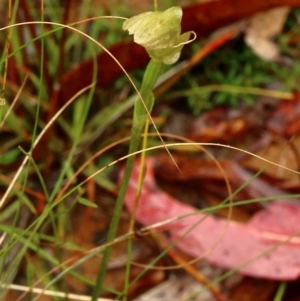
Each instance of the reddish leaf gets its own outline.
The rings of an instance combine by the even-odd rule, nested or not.
[[[293,100],[287,101],[281,101],[276,110],[273,116],[268,123],[268,129],[273,132],[281,136],[286,138],[290,138],[295,135],[297,135],[300,131],[300,93],[295,91]]]
[[[183,15],[182,28],[184,32],[190,30],[196,31],[197,35],[201,37],[205,36],[217,29],[248,17],[256,13],[273,8],[282,6],[299,7],[300,5],[299,0],[267,0],[263,1],[259,0],[248,1],[246,6],[244,0],[220,0],[218,1],[209,1],[196,3],[183,8]]]
[[[217,142],[227,141],[240,138],[250,129],[252,125],[250,123],[244,116],[243,117],[240,109],[239,113],[237,110],[224,107],[217,107],[204,113],[193,122],[189,131],[189,138],[194,141],[208,142],[213,141],[219,141]]]
[[[209,184],[215,184],[220,189],[219,194],[221,193],[222,188],[219,181],[223,181],[225,186],[224,176],[220,169],[212,160],[199,157],[187,158],[186,156],[174,155],[173,156],[181,172],[180,174],[170,158],[167,154],[160,154],[156,163],[157,169],[157,174],[167,182],[188,182],[196,180],[200,182],[199,185],[200,189],[206,189]],[[233,189],[237,189],[250,179],[253,174],[241,166],[236,162],[232,160],[218,159],[219,164],[226,175]],[[251,180],[243,190],[247,198],[253,198],[280,195],[284,194],[284,191],[269,183],[258,178],[256,178]],[[193,164],[189,164],[192,159]]]
[[[300,207],[288,201],[281,201],[268,204],[268,209],[257,212],[247,224],[242,224],[234,222],[228,222],[224,219],[218,218],[211,215],[206,216],[200,213],[175,221],[168,225],[169,237],[173,242],[182,235],[184,236],[175,246],[181,250],[195,257],[204,256],[206,260],[213,264],[229,269],[236,269],[240,272],[250,276],[281,280],[293,280],[300,276],[300,237],[295,234],[300,232]],[[145,225],[149,225],[182,215],[194,212],[195,208],[183,204],[166,194],[156,185],[153,172],[155,162],[154,158],[147,158],[147,171],[145,175],[144,182],[136,217],[138,221]],[[125,203],[129,211],[132,211],[140,162],[136,161],[129,188],[126,195]],[[198,225],[188,234],[184,235],[188,229],[198,223]]]

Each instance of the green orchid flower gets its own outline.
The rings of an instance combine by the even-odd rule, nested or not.
[[[176,62],[184,45],[189,42],[192,32],[187,32],[181,35],[181,27],[182,11],[181,7],[173,7],[163,12],[146,12],[126,20],[123,25],[123,29],[129,31],[129,34],[134,34],[134,41],[144,47],[152,59],[157,62],[161,62],[167,64],[172,64]]]

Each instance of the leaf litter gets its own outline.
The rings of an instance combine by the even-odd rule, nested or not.
[[[193,215],[172,222],[166,227],[170,241],[174,242],[179,239],[175,247],[195,257],[204,256],[206,260],[213,264],[229,269],[234,269],[246,275],[256,277],[280,280],[295,280],[300,274],[300,236],[300,226],[298,222],[300,218],[300,206],[288,200],[273,201],[264,209],[258,212],[245,224],[235,222],[198,212]],[[182,203],[161,190],[155,182],[154,172],[155,158],[148,157],[147,162],[147,171],[144,178],[144,182],[136,217],[139,222],[145,225],[150,225],[179,216],[186,215],[196,212],[195,208]],[[137,160],[126,198],[126,206],[131,211],[132,209],[140,163]],[[191,232],[185,234],[188,229],[197,225]]]
[[[146,161],[147,168],[136,216],[137,221],[147,226],[172,219],[170,223],[164,224],[163,229],[168,234],[163,236],[169,245],[174,244],[175,248],[196,258],[202,258],[213,265],[237,272],[247,276],[272,280],[290,281],[298,279],[300,275],[300,227],[299,223],[300,213],[300,206],[299,199],[284,197],[290,192],[284,189],[283,183],[294,177],[298,180],[294,185],[294,190],[299,193],[299,175],[288,172],[283,176],[280,167],[271,166],[271,171],[258,159],[236,157],[230,153],[223,154],[219,152],[221,157],[219,161],[234,189],[249,181],[242,194],[237,194],[234,199],[238,201],[246,198],[261,198],[268,197],[268,203],[259,203],[249,219],[239,222],[200,212],[194,207],[180,201],[175,197],[163,191],[159,182],[163,179],[175,187],[182,184],[181,188],[173,188],[176,194],[181,189],[185,190],[185,185],[191,182],[198,182],[198,193],[203,196],[208,186],[215,184],[213,192],[211,188],[208,193],[218,195],[221,203],[221,197],[226,198],[225,192],[225,185],[220,184],[222,175],[213,162],[201,155],[196,157],[189,154],[173,155],[182,173],[177,172],[166,156],[160,154],[155,157],[148,157]],[[243,150],[253,146],[253,139],[258,141],[263,129],[269,137],[264,143],[257,143],[256,152],[265,158],[287,167],[294,169],[297,164],[298,151],[289,147],[289,139],[294,137],[295,149],[299,144],[299,140],[296,136],[299,130],[298,92],[291,101],[282,101],[272,106],[271,110],[256,115],[256,119],[261,119],[257,124],[250,121],[251,110],[255,113],[255,107],[239,110],[238,114],[234,113],[235,109],[223,108],[217,108],[184,125],[184,130],[187,137],[191,134],[190,129],[200,128],[201,134],[195,141],[216,141],[220,139],[224,143],[230,141],[231,145],[243,145]],[[131,213],[136,188],[136,184],[139,168],[139,163],[137,159],[125,202],[126,206]],[[241,134],[230,129],[232,115],[235,123],[237,119],[242,121]],[[262,168],[264,169],[261,177],[251,177]],[[203,121],[208,123],[206,132]],[[211,118],[218,115],[217,119]],[[253,135],[252,139],[246,139]]]

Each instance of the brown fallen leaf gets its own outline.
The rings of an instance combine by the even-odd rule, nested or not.
[[[246,277],[243,281],[236,286],[229,294],[228,299],[232,301],[250,301],[254,300],[257,301],[261,301],[272,300],[272,296],[276,289],[276,282],[274,281],[260,279],[250,278]]]
[[[180,238],[176,243],[177,248],[195,257],[203,257],[212,264],[228,269],[232,269],[249,276],[278,280],[294,280],[300,276],[300,223],[300,206],[285,200],[270,203],[267,208],[255,214],[249,222],[244,224],[234,222],[201,213],[196,213],[195,208],[181,203],[164,192],[156,185],[153,170],[155,163],[155,158],[146,158],[147,169],[136,215],[136,219],[144,225],[150,225],[187,214],[194,214],[181,219],[176,218],[170,224],[166,225],[170,242],[174,242]],[[126,196],[125,203],[129,211],[133,210],[134,199],[139,171],[139,161],[136,161],[128,190]],[[196,227],[187,234],[187,232],[191,227]]]
[[[171,183],[178,182],[185,183],[196,180],[200,182],[199,186],[205,189],[208,184],[218,183],[217,187],[221,190],[224,187],[219,184],[223,182],[225,183],[223,174],[213,161],[199,157],[190,157],[188,160],[185,156],[173,155],[173,156],[181,172],[179,173],[168,155],[164,154],[160,154],[155,165],[161,178],[162,178]],[[250,179],[253,174],[234,161],[223,159],[219,159],[218,161],[225,173],[233,189],[237,189]],[[284,194],[284,191],[259,178],[256,178],[251,180],[243,190],[247,193],[247,197],[253,198],[271,196],[279,196]]]
[[[182,275],[184,276],[172,277],[159,285],[158,285],[142,295],[132,301],[149,301],[147,300],[156,301],[183,300],[188,299],[192,296],[194,301],[207,301],[212,300],[212,298],[208,291],[204,293],[198,294],[204,288],[201,285],[188,275]]]
[[[187,134],[186,134],[190,139],[194,141],[209,142],[215,141],[220,142],[226,142],[240,138],[252,128],[253,128],[252,124],[247,120],[247,116],[240,110],[224,107],[219,106],[213,109],[202,114],[196,119],[192,123]]]
[[[267,126],[270,131],[284,138],[288,139],[295,135],[300,134],[300,93],[295,91],[293,100],[287,101],[281,101],[273,115],[268,122]]]
[[[279,49],[277,45],[272,40],[272,38],[281,32],[287,16],[290,11],[290,7],[280,7],[259,13],[255,15],[250,19],[245,31],[245,41],[247,45],[251,48],[256,55],[265,60],[270,61],[278,61],[280,57]]]

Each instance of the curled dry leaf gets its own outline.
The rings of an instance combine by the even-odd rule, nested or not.
[[[203,256],[210,263],[224,268],[236,270],[241,273],[249,276],[280,280],[294,280],[300,276],[300,223],[300,206],[285,200],[270,203],[267,208],[255,214],[250,221],[245,224],[230,221],[201,213],[196,213],[195,208],[181,203],[164,192],[156,185],[153,170],[155,163],[155,158],[146,158],[147,169],[136,215],[136,219],[144,225],[150,225],[183,215],[195,212],[195,214],[181,219],[176,219],[163,227],[168,229],[170,239],[172,243],[182,236],[182,239],[175,244],[177,248],[195,257]],[[126,196],[125,203],[129,211],[133,210],[134,199],[139,171],[139,161],[136,161],[130,184]],[[195,225],[194,229],[187,234],[185,232]]]
[[[261,58],[268,61],[274,61],[278,60],[280,56],[278,46],[271,39],[277,34],[281,33],[282,29],[288,14],[290,12],[290,8],[286,7],[280,7],[256,14],[249,21],[246,31],[245,37],[245,41],[248,45],[253,51],[257,55]]]

